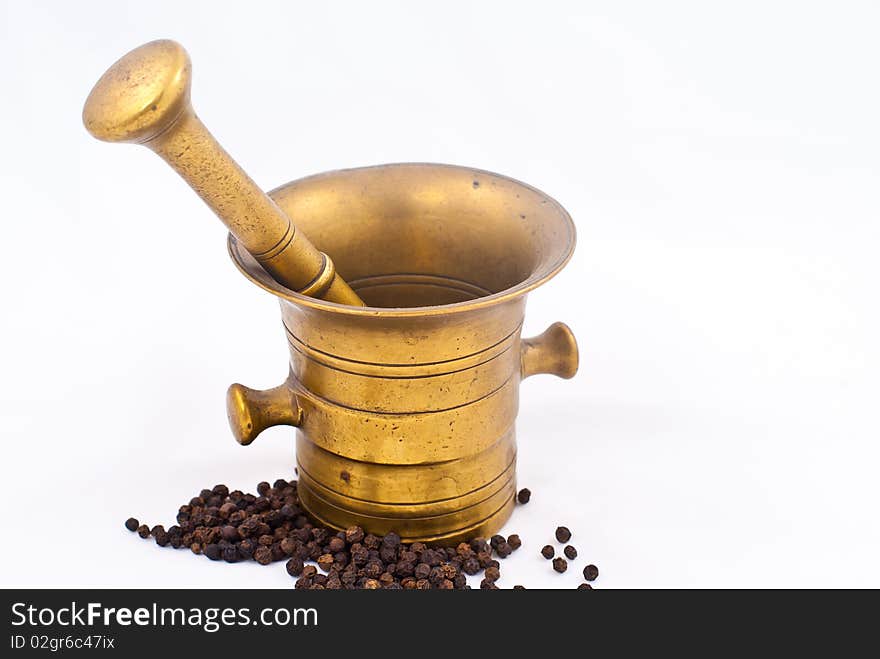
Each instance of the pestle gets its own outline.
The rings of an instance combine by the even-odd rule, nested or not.
[[[342,304],[364,306],[363,301],[336,272],[332,260],[313,245],[269,196],[260,189],[219,144],[195,114],[190,101],[191,67],[189,56],[181,45],[171,40],[158,40],[143,45],[125,55],[109,68],[94,86],[83,108],[83,121],[88,131],[97,139],[109,142],[127,142],[145,145],[164,159],[196,192],[224,223],[232,234],[279,283],[301,294]]]

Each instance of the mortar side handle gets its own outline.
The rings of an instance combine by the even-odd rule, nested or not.
[[[522,339],[521,344],[521,375],[523,379],[536,374],[552,374],[565,379],[572,378],[578,370],[579,356],[576,339],[568,326],[560,322],[555,322],[538,336]]]
[[[302,410],[286,382],[274,388],[265,390],[254,390],[237,383],[232,384],[227,391],[226,400],[227,414],[231,430],[236,440],[243,445],[248,445],[266,428],[280,425],[299,426],[302,420]]]

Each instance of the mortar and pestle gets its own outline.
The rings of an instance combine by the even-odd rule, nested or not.
[[[103,141],[141,143],[156,152],[181,175],[229,228],[228,253],[244,276],[279,299],[290,355],[288,378],[280,386],[260,392],[234,383],[227,392],[227,411],[234,437],[245,446],[271,425],[295,425],[299,501],[322,524],[340,529],[356,524],[377,535],[396,530],[405,541],[449,542],[496,533],[512,513],[516,490],[515,422],[521,379],[543,372],[570,379],[579,366],[576,340],[567,326],[556,322],[538,337],[520,338],[527,294],[557,274],[570,259],[575,243],[575,225],[558,202],[532,187],[500,175],[465,167],[431,164],[396,164],[335,171],[304,178],[264,193],[220,146],[194,113],[190,101],[191,65],[185,49],[171,40],[148,42],[121,58],[98,81],[84,105],[83,122],[92,135]]]

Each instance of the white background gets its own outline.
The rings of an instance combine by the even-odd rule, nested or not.
[[[246,490],[292,472],[292,432],[273,428],[248,449],[236,445],[226,426],[223,391],[235,380],[257,388],[275,386],[286,373],[286,349],[276,302],[242,278],[226,257],[224,228],[170,169],[144,148],[96,143],[79,123],[82,104],[96,78],[122,53],[153,38],[172,37],[187,46],[194,63],[194,103],[202,119],[264,188],[323,170],[398,161],[450,162],[492,170],[526,181],[557,198],[576,219],[580,244],[567,270],[530,296],[526,335],[560,319],[571,326],[582,345],[581,371],[572,382],[541,375],[524,383],[519,421],[519,482],[535,493],[504,530],[521,534],[525,545],[504,564],[501,586],[574,587],[585,560],[601,567],[597,587],[880,586],[878,367],[878,149],[878,14],[872,3],[744,2],[411,3],[2,2],[0,11],[0,199],[2,315],[0,396],[3,508],[0,585],[209,586],[290,587],[283,565],[219,564],[141,541],[121,526],[128,516],[170,525],[178,506],[203,487],[223,482]],[[582,557],[561,577],[537,554],[560,522],[570,526]]]

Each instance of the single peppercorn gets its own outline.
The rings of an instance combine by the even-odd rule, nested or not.
[[[512,551],[514,551],[521,547],[522,543],[519,534],[513,534],[507,537],[507,543],[510,547]]]
[[[579,590],[584,590],[593,589],[593,587],[588,583],[582,583],[576,588]]]
[[[515,590],[525,590],[526,588],[524,586],[520,585],[514,585],[513,588]]]
[[[555,536],[558,542],[563,543],[567,543],[572,536],[571,532],[568,528],[563,526],[559,526],[555,532]]]
[[[261,565],[269,565],[272,561],[272,552],[270,548],[266,546],[260,545],[255,549],[253,556],[254,560]]]
[[[133,518],[128,518],[125,523],[125,527],[128,531],[133,532],[137,531],[140,524],[137,519]]]
[[[569,560],[573,560],[577,557],[578,553],[575,547],[571,545],[567,545],[564,549],[564,554]]]
[[[237,545],[239,554],[243,560],[251,560],[253,556],[256,546],[250,539],[243,540]]]
[[[583,571],[583,576],[586,581],[594,581],[598,577],[599,573],[598,569],[595,565],[591,564],[585,567]]]
[[[474,575],[478,573],[480,569],[480,565],[478,560],[474,557],[469,557],[463,561],[462,566],[462,571],[469,575]]]
[[[150,537],[150,528],[146,525],[142,524],[137,528],[137,532],[140,537],[144,539]]]
[[[222,549],[218,544],[212,543],[205,546],[203,554],[210,559],[215,561],[221,559]]]
[[[476,538],[470,541],[470,545],[473,552],[477,554],[488,552],[490,548],[488,544],[484,538]]]
[[[517,499],[520,504],[527,504],[530,500],[531,492],[528,488],[524,488],[519,491],[517,495]]]
[[[320,556],[317,560],[317,564],[323,571],[328,572],[333,564],[334,560],[333,555],[328,553]]]
[[[493,581],[497,581],[500,577],[500,571],[498,567],[493,566],[486,569],[484,573],[484,577]]]
[[[553,569],[559,573],[563,573],[568,569],[568,564],[566,560],[562,557],[558,557],[552,560]]]
[[[552,559],[555,555],[555,549],[550,545],[546,545],[541,549],[541,553],[545,559]]]
[[[358,526],[351,526],[345,530],[346,541],[351,544],[360,543],[364,538],[364,532],[362,528]]]

